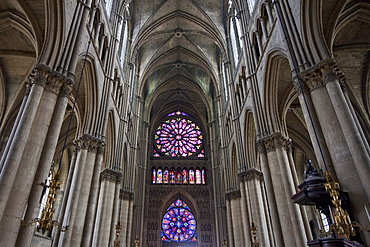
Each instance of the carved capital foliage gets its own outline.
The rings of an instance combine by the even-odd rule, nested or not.
[[[41,64],[37,64],[31,73],[28,77],[28,81],[30,85],[36,84],[40,85],[44,87],[46,86],[48,76],[51,70],[48,66]]]
[[[274,151],[278,148],[283,148],[287,151],[290,150],[291,144],[291,139],[282,135],[283,134],[279,132],[260,139],[257,142],[258,149],[260,153],[267,153],[273,151]]]
[[[319,87],[324,86],[324,84],[322,80],[322,74],[320,73],[321,72],[317,70],[307,74],[303,77],[304,82],[308,89],[312,91],[313,90]]]
[[[239,180],[240,181],[248,181],[255,180],[262,181],[264,180],[262,172],[258,170],[253,168],[246,171],[242,172],[238,174]]]
[[[304,84],[301,78],[297,79],[299,78],[294,78],[293,83],[294,89],[297,95],[299,95],[304,92],[309,91],[309,89],[305,83]]]
[[[100,155],[98,154],[103,154],[105,153],[105,149],[106,145],[104,141],[100,141],[98,144],[96,151],[97,154]]]
[[[133,192],[122,189],[120,191],[119,198],[123,200],[133,200],[134,198],[134,194]]]
[[[266,149],[264,143],[262,139],[260,139],[256,141],[258,152],[262,154],[262,153],[266,153]]]
[[[31,73],[28,78],[28,81],[26,82],[26,86],[29,85],[37,84],[42,86],[47,90],[51,91],[57,94],[58,94],[62,91],[64,95],[67,93],[69,97],[69,93],[71,92],[72,88],[73,81],[66,76],[57,72],[53,70],[49,67],[45,65],[41,64],[37,64],[39,65],[36,65]],[[27,94],[27,89],[26,92]]]
[[[100,174],[100,179],[101,183],[103,181],[120,182],[122,181],[122,173],[112,169],[106,168]]]
[[[236,198],[241,198],[241,191],[239,190],[234,190],[236,191],[227,192],[225,195],[227,200],[238,199]]]
[[[83,149],[88,150],[88,152],[100,153],[100,152],[104,151],[105,146],[105,142],[104,141],[100,139],[87,134],[83,134],[79,139],[75,140],[76,149],[78,150]]]
[[[64,83],[62,87],[61,86],[60,95],[63,97],[69,97],[72,91],[73,85],[73,81],[71,79],[67,78],[64,81]]]
[[[301,82],[310,90],[314,90],[314,89],[324,85],[329,82],[335,80],[339,80],[340,82],[344,81],[340,78],[344,78],[343,72],[342,74],[334,61],[330,59],[326,59],[328,60],[324,60],[316,65],[307,70],[300,73],[300,78],[302,78]]]

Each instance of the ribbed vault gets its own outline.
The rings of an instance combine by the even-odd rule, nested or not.
[[[164,109],[185,110],[192,113],[195,117],[209,114],[211,104],[219,89],[218,85],[221,62],[225,53],[225,40],[222,22],[223,18],[222,11],[224,7],[222,2],[206,1],[198,2],[187,0],[181,1],[170,0],[162,1],[139,2],[132,4],[141,10],[135,12],[134,17],[136,25],[133,30],[133,37],[131,61],[135,61],[139,77],[138,94],[143,98],[148,118],[158,115]]]

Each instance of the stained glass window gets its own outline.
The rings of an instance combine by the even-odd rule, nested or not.
[[[195,184],[195,176],[194,171],[195,170],[191,169],[189,171],[189,183],[191,184]]]
[[[152,171],[152,183],[155,184],[156,182],[156,169],[153,168]]]
[[[200,169],[196,169],[195,173],[196,183],[197,184],[201,184],[201,173]]]
[[[173,116],[178,115],[189,116],[187,113],[179,111],[175,111],[177,112],[173,112],[167,115],[168,116]]]
[[[187,157],[198,154],[199,155],[203,150],[203,136],[202,132],[197,124],[186,118],[187,114],[182,112],[177,112],[169,114],[172,118],[167,119],[158,126],[154,136],[155,146],[156,150],[153,151],[153,156],[157,158],[160,154],[171,157]],[[202,155],[199,157],[204,157],[204,151]]]
[[[196,238],[196,222],[195,218],[190,209],[185,202],[184,202],[179,198],[171,204],[168,208],[162,220],[162,230],[161,237],[162,241],[167,242],[193,242],[197,241]]]
[[[180,167],[176,172],[176,182],[177,184],[181,184],[182,182],[182,175]]]
[[[194,170],[194,168],[189,169],[185,167],[184,168],[180,168],[174,169],[172,166],[170,170],[166,167],[163,170],[160,168],[157,169],[153,167],[151,171],[151,180],[152,184],[167,184],[165,185],[172,184],[170,185],[177,184],[181,184],[185,185],[190,184],[194,185],[195,184],[200,185],[198,184],[206,185],[206,168],[201,168],[203,169],[198,168]]]
[[[175,182],[175,173],[173,169],[171,169],[171,171],[169,173],[170,184],[174,184]]]
[[[165,168],[163,172],[163,183],[168,184],[169,182],[169,173],[168,169]]]
[[[163,170],[159,169],[157,171],[157,184],[161,184],[162,182],[162,171]]]
[[[203,148],[201,151],[197,156],[199,158],[204,158],[205,157],[204,150]]]
[[[188,171],[185,169],[184,168],[182,173],[183,179],[183,184],[188,184]]]

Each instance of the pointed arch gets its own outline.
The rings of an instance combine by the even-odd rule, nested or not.
[[[249,110],[246,112],[245,121],[244,137],[245,145],[246,161],[247,169],[258,168],[256,169],[261,169],[258,164],[257,161],[257,157],[258,153],[256,145],[256,132],[254,122],[254,118],[253,113]]]
[[[115,156],[116,152],[114,152],[116,149],[116,139],[115,128],[113,112],[111,110],[108,115],[108,119],[106,135],[106,145],[104,157],[102,166],[103,165],[102,169],[108,168],[116,170],[120,169],[119,165],[115,160]]]

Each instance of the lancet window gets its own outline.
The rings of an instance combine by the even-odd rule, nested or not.
[[[206,185],[206,168],[199,169],[201,168],[186,168],[188,167],[174,169],[174,168],[169,169],[167,168],[161,169],[163,168],[158,168],[152,167],[152,184],[156,184],[169,185],[175,184],[180,185],[178,184],[186,185],[190,184],[191,185]]]

